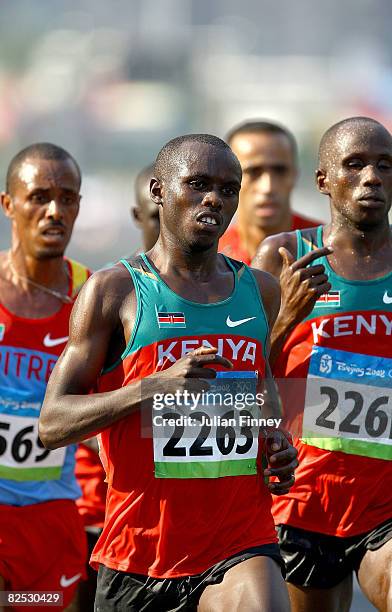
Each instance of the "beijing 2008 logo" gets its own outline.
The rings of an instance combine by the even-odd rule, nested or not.
[[[330,355],[326,354],[323,354],[320,359],[320,372],[325,374],[329,374],[332,370],[333,361]]]

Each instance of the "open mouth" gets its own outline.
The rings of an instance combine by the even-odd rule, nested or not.
[[[61,229],[48,229],[43,232],[44,235],[57,236],[65,234],[63,233],[65,232]]]
[[[63,238],[65,234],[65,229],[62,227],[58,226],[54,226],[52,227],[48,227],[42,231],[41,230],[41,234],[44,238],[49,239],[61,239]]]
[[[198,215],[196,219],[198,223],[202,224],[206,226],[212,227],[221,225],[221,220],[219,215],[210,213],[203,213]]]

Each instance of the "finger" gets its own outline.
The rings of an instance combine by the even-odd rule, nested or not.
[[[300,270],[299,272],[301,280],[304,279],[310,278],[314,276],[323,275],[325,271],[325,266],[321,264],[316,266],[311,266]]]
[[[220,365],[226,368],[232,368],[233,366],[232,362],[226,358],[216,354],[211,354],[209,355],[193,355],[191,362],[195,367],[199,367],[210,364]]]
[[[287,464],[291,464],[292,460],[295,464],[298,451],[294,447],[290,446],[285,449],[275,453],[269,457],[269,463],[273,464],[273,467],[283,466]]]
[[[215,354],[219,351],[217,347],[209,347],[204,345],[200,347],[199,347],[188,353],[190,355],[197,355],[195,356],[204,355],[208,355]]]
[[[291,476],[298,465],[298,460],[294,460],[288,464],[281,467],[272,468],[270,467],[264,470],[264,476],[274,476],[279,477],[280,481],[284,480]]]
[[[295,261],[295,257],[284,247],[279,247],[278,251],[281,256],[283,264],[284,267],[288,267]]]
[[[215,379],[216,377],[216,370],[212,368],[202,367],[192,367],[192,369],[186,374],[186,378],[190,378],[197,379],[195,378],[204,379]]]
[[[267,434],[266,445],[267,443],[267,452],[272,456],[274,455],[270,453],[276,453],[286,448],[288,444],[287,440],[284,436],[279,430],[271,431]]]
[[[329,282],[324,283],[311,288],[312,289],[315,295],[316,299],[320,296],[324,294],[329,292],[332,286]]]
[[[295,482],[295,479],[293,475],[287,482],[282,483],[278,482],[270,483],[269,482],[267,486],[271,493],[275,495],[282,495],[288,493],[290,489],[294,484]]]
[[[329,282],[328,280],[328,276],[324,274],[320,274],[322,275],[311,277],[310,282],[310,286],[317,287],[315,286],[322,285]]]
[[[316,249],[305,255],[299,259],[294,262],[291,266],[292,270],[295,271],[298,269],[307,267],[310,264],[317,259],[321,257],[326,256],[332,253],[333,249],[330,247],[321,247],[323,248]]]

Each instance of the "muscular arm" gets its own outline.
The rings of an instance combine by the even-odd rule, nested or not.
[[[328,247],[316,249],[297,260],[297,240],[295,231],[272,236],[264,240],[252,264],[257,268],[268,271],[280,280],[282,295],[280,310],[271,334],[271,345],[270,362],[272,367],[283,347],[286,337],[294,327],[300,323],[311,312],[318,297],[331,289],[323,265],[310,265],[317,259],[332,252]]]
[[[135,301],[132,282],[128,273],[119,267],[98,272],[89,279],[83,288],[72,311],[69,340],[53,371],[48,384],[39,422],[39,435],[45,446],[52,449],[88,438],[94,433],[110,425],[140,406],[140,384],[136,383],[115,391],[101,393],[89,394],[103,368],[110,358],[111,341],[123,328],[120,314],[125,304],[132,310]],[[133,321],[130,321],[127,336],[132,328]]]

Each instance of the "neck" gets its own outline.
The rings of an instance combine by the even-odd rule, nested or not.
[[[218,260],[217,255],[217,244],[216,244],[204,251],[195,251],[185,248],[177,242],[172,237],[165,237],[161,234],[157,242],[149,253],[148,256],[160,272],[165,275],[169,271],[178,276],[192,278],[201,280],[209,277],[214,270],[216,270]]]
[[[12,246],[8,254],[9,260],[14,271],[18,275],[45,287],[61,289],[65,293],[67,293],[69,280],[64,260],[62,255],[46,259],[37,259],[22,252],[20,248]],[[19,284],[24,283],[27,287],[28,282],[19,278]]]
[[[389,222],[387,217],[378,225],[364,229],[348,223],[340,214],[332,210],[332,219],[330,224],[325,227],[324,232],[324,244],[333,246],[334,251],[345,251],[360,257],[367,256],[379,253],[380,249],[384,247],[388,247],[392,248],[392,240]]]
[[[258,226],[250,224],[243,219],[239,218],[238,223],[238,230],[242,247],[249,255],[250,259],[254,258],[259,247],[262,241],[269,236],[283,232],[291,231],[292,219],[292,215],[291,210],[287,210],[284,216],[281,220],[278,225],[270,228],[262,228]]]

